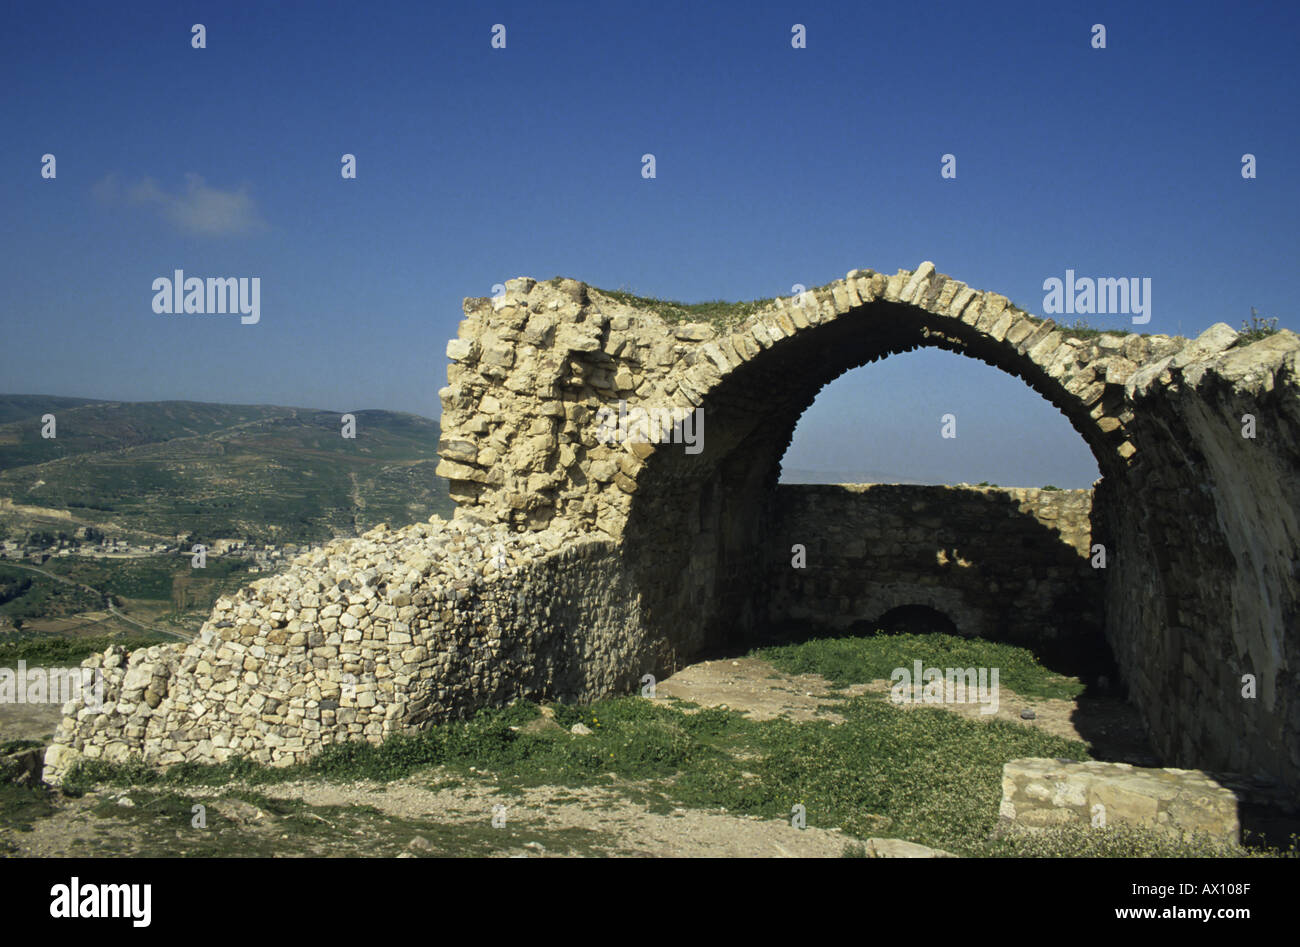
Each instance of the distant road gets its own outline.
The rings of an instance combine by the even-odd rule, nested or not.
[[[171,636],[184,641],[192,641],[192,636],[175,630],[151,627],[119,611],[113,603],[110,595],[102,591],[86,585],[49,572],[40,568],[5,559],[0,564],[35,572],[61,583],[79,588],[102,598],[109,612],[114,616],[145,631]]]

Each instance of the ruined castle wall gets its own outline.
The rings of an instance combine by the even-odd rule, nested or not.
[[[328,744],[361,739],[372,741],[521,697],[590,700],[632,688],[647,661],[635,597],[616,549],[609,541],[542,532],[519,537],[506,529],[433,521],[397,531],[379,527],[357,540],[334,543],[322,553],[299,558],[286,573],[257,582],[219,601],[197,639],[188,645],[156,646],[124,656],[115,649],[86,663],[104,671],[104,707],[96,709],[72,702],[46,758],[46,780],[57,783],[79,757],[120,762],[137,757],[163,766],[183,762],[216,763],[238,756],[277,765],[301,762]]]
[[[1103,476],[1094,498],[1093,535],[1107,546],[1105,611],[1108,641],[1158,748],[1181,764],[1269,773],[1300,796],[1300,683],[1296,679],[1297,515],[1300,493],[1296,486],[1300,339],[1288,331],[1243,347],[1231,327],[1217,323],[1197,338],[1080,333],[1032,317],[998,294],[976,291],[924,265],[892,276],[861,270],[794,300],[776,300],[735,323],[672,325],[653,310],[568,281],[512,280],[501,300],[469,300],[444,391],[444,473],[467,512],[533,529],[558,516],[621,539],[642,596],[642,616],[669,666],[746,631],[762,616],[765,570],[790,554],[764,525],[773,519],[779,462],[798,418],[823,386],[846,370],[924,344],[961,352],[1021,378],[1061,410],[1092,449]],[[621,400],[644,407],[701,408],[705,414],[705,450],[694,458],[674,446],[598,444],[594,412]],[[1261,432],[1253,442],[1239,437],[1242,413],[1256,414]],[[1241,698],[1241,673],[1256,674],[1259,698]],[[971,609],[966,624],[1000,622]]]
[[[1300,505],[1300,368],[1292,334],[1283,333],[1230,351],[1208,362],[1179,365],[1176,360],[1151,367],[1128,386],[1140,463],[1098,491],[1099,528],[1113,538],[1106,623],[1110,641],[1157,748],[1169,763],[1267,778],[1300,799]],[[1243,415],[1256,419],[1256,437],[1243,437]],[[1255,677],[1255,697],[1247,696],[1243,674]]]
[[[856,584],[898,567],[836,516],[912,556],[905,592],[949,602],[960,628],[1006,627],[1034,646],[1062,624],[1030,632],[1071,550],[1044,587],[1036,510],[990,514],[1002,526],[985,533],[974,514],[949,532],[932,510],[883,509],[874,523],[852,503],[832,514],[804,499],[783,511],[779,464],[799,419],[825,384],[852,368],[920,346],[936,346],[984,361],[1025,381],[1063,413],[1092,450],[1103,476],[1093,496],[1092,540],[1105,544],[1105,635],[1159,750],[1181,764],[1268,774],[1300,797],[1300,684],[1297,680],[1300,561],[1300,339],[1287,331],[1245,347],[1228,325],[1216,324],[1196,339],[1072,332],[941,274],[929,263],[890,276],[863,269],[793,300],[776,299],[724,321],[680,323],[681,309],[594,290],[572,280],[509,280],[500,298],[465,300],[465,317],[449,346],[438,469],[458,504],[456,519],[353,540],[219,603],[200,640],[182,649],[153,649],[110,671],[112,703],[102,715],[72,708],[49,754],[54,775],[79,752],[118,759],[138,752],[158,762],[220,759],[239,753],[277,763],[300,759],[328,741],[382,736],[513,697],[554,693],[583,699],[631,687],[641,674],[670,671],[703,649],[744,635],[772,610],[858,608],[863,616],[888,599],[883,585],[855,597]],[[653,414],[703,412],[702,451],[671,443],[601,442],[599,411],[622,403]],[[1003,549],[996,593],[963,580],[961,558],[991,572],[997,543],[1023,527],[1031,544]],[[927,572],[926,530],[937,530],[957,553],[946,573]],[[482,544],[504,542],[518,576],[492,574]],[[800,510],[843,542],[794,537]],[[797,579],[785,571],[794,541],[810,546],[810,571]],[[1257,417],[1257,438],[1239,436],[1244,413]],[[837,562],[832,576],[814,574],[817,554]],[[1240,697],[1246,672],[1257,679],[1258,697]],[[764,598],[775,569],[776,598]],[[1068,629],[1057,642],[1083,640]]]
[[[1022,644],[1046,656],[1074,657],[1086,661],[1106,646],[1101,636],[1101,610],[1106,572],[1089,565],[1091,490],[887,485],[782,485],[777,488],[766,579],[768,619],[774,623],[801,621],[836,628],[875,621],[895,606],[924,605],[946,614],[961,634]],[[792,567],[794,544],[805,546],[806,567]]]

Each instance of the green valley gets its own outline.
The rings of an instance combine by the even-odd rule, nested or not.
[[[87,526],[108,534],[154,540],[230,538],[259,543],[312,542],[361,532],[380,522],[400,525],[451,512],[445,481],[435,475],[438,422],[415,415],[386,411],[355,411],[356,438],[341,437],[341,412],[286,407],[215,404],[177,401],[130,403],[5,394],[0,397],[0,539],[22,540],[29,532],[70,535]],[[42,437],[45,415],[55,416],[55,437]]]

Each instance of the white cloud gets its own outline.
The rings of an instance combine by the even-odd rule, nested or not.
[[[111,205],[122,203],[154,206],[178,228],[191,233],[205,235],[220,235],[246,233],[265,227],[246,185],[225,191],[207,185],[199,174],[187,173],[184,193],[169,193],[148,177],[123,190],[115,174],[109,174],[93,187],[94,196],[102,202]]]

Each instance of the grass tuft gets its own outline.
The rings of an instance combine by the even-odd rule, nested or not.
[[[894,669],[901,667],[911,671],[917,659],[924,667],[999,668],[999,682],[1024,697],[1072,699],[1085,691],[1085,685],[1076,678],[1056,674],[1042,665],[1032,651],[1022,647],[980,639],[940,634],[889,634],[878,632],[871,636],[822,637],[794,644],[757,649],[752,655],[769,661],[789,674],[819,674],[835,685],[865,684],[878,680],[889,680]]]
[[[601,294],[625,305],[653,311],[669,324],[704,322],[720,329],[733,327],[752,315],[770,306],[772,302],[771,298],[750,301],[731,302],[716,300],[697,303],[687,303],[637,295],[621,290],[596,290]]]

